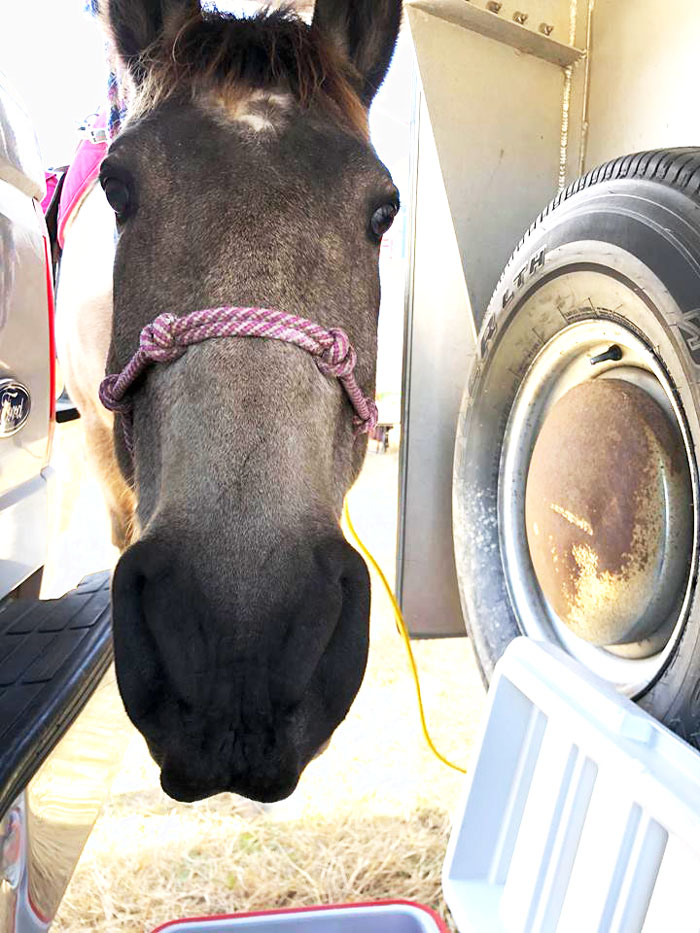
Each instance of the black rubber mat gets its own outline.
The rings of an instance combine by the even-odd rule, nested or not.
[[[64,733],[93,691],[112,659],[109,572],[103,572],[86,577],[77,588],[59,599],[50,601],[20,600],[8,603],[0,612],[0,817]]]

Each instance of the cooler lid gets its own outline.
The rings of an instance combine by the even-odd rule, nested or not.
[[[485,720],[463,802],[454,821],[443,873],[443,891],[460,932],[501,933],[587,930],[697,933],[700,914],[695,887],[700,876],[700,754],[640,709],[554,647],[519,638],[512,643],[497,666],[488,701]]]
[[[32,122],[17,93],[11,86],[6,76],[0,70],[0,179],[11,184],[29,196],[41,200],[45,193],[45,179],[35,131]]]

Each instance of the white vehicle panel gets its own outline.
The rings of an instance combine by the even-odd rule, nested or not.
[[[43,564],[47,540],[47,484],[42,474],[49,456],[52,400],[51,285],[48,278],[46,228],[38,199],[44,195],[44,177],[33,126],[5,79],[0,73],[0,405],[12,405],[12,390],[6,398],[2,380],[10,380],[26,389],[30,400],[28,416],[13,433],[3,430],[4,420],[0,410],[0,597],[7,594]]]

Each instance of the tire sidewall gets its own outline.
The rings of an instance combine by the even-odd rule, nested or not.
[[[476,362],[465,390],[458,425],[455,459],[453,512],[456,562],[465,619],[484,677],[489,680],[495,664],[511,640],[521,634],[506,586],[500,540],[498,512],[498,480],[502,444],[511,408],[522,379],[538,352],[553,336],[579,319],[600,317],[623,322],[650,346],[664,367],[683,412],[692,451],[700,445],[700,309],[700,208],[688,195],[656,182],[628,179],[593,186],[564,201],[529,232],[512,257],[490,303],[479,338]],[[640,704],[686,738],[697,743],[700,738],[700,605],[693,591],[686,624],[664,669],[639,699]],[[581,296],[563,287],[569,270],[594,269],[641,298],[645,309],[586,306]],[[563,282],[557,301],[537,302],[546,284]],[[697,484],[697,468],[692,462],[693,480]]]

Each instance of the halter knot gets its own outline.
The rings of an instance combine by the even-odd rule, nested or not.
[[[121,378],[121,374],[110,374],[103,379],[99,387],[99,398],[104,407],[111,411],[126,415],[131,409],[131,402],[129,398],[124,397],[124,393],[119,391],[117,384]]]
[[[173,314],[166,312],[161,314],[143,328],[140,335],[139,346],[144,355],[155,362],[165,363],[173,361],[185,353],[186,347],[178,343],[176,329],[178,318]]]
[[[332,341],[316,359],[317,365],[322,374],[340,379],[349,376],[353,373],[357,359],[356,354],[345,331],[339,328],[330,328],[327,333],[332,337]]]

